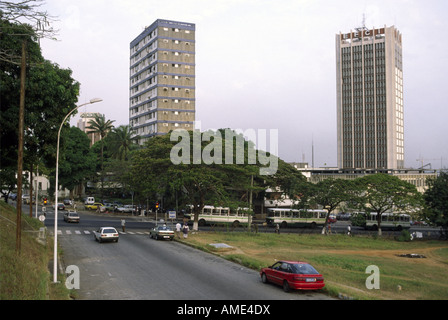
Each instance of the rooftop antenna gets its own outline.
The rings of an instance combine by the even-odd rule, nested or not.
[[[363,15],[362,26],[355,29],[359,32],[366,30],[368,30],[366,26],[366,20],[365,13],[363,13]]]

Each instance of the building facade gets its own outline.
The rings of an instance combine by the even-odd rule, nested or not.
[[[178,129],[194,130],[195,116],[195,24],[158,19],[130,43],[130,93],[129,116],[130,127],[139,138],[139,143],[143,144],[150,137],[166,134],[171,130]]]
[[[403,87],[402,35],[394,26],[375,29],[359,28],[346,34],[340,33],[336,35],[337,93],[337,133],[338,167],[347,169],[351,168],[368,169],[390,169],[394,170],[404,168],[404,120]]]

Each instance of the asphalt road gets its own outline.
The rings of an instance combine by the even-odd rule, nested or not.
[[[120,222],[119,217],[102,217],[80,212],[81,223],[68,224],[62,220],[63,212],[59,212],[58,225],[58,243],[62,247],[64,268],[70,265],[78,266],[80,274],[80,287],[77,291],[77,299],[84,300],[251,300],[326,300],[331,298],[319,292],[296,292],[286,293],[278,286],[262,283],[257,272],[213,255],[192,248],[176,241],[165,241],[150,239],[147,233],[152,224],[139,218],[128,218],[126,224],[126,234],[121,234],[118,243],[99,243],[94,240],[92,231],[99,226],[114,226],[119,230]],[[52,232],[54,217],[53,210],[48,210],[46,222],[48,230]]]

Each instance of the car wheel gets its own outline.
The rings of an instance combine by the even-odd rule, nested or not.
[[[268,283],[267,277],[265,273],[263,273],[261,277],[263,283]]]
[[[290,287],[287,281],[285,280],[283,283],[283,289],[285,292],[289,292],[290,291]]]

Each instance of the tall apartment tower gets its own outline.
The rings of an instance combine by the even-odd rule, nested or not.
[[[139,143],[143,144],[147,139],[156,135],[163,135],[174,129],[180,129],[193,130],[195,117],[195,25],[191,23],[163,20],[158,19],[130,43],[130,94],[129,117],[130,127],[134,130],[134,134],[139,136]]]
[[[404,126],[403,85],[402,35],[394,26],[375,29],[360,28],[345,34],[340,33],[336,35],[337,89],[337,133],[338,167],[345,169],[400,169],[404,167]]]

